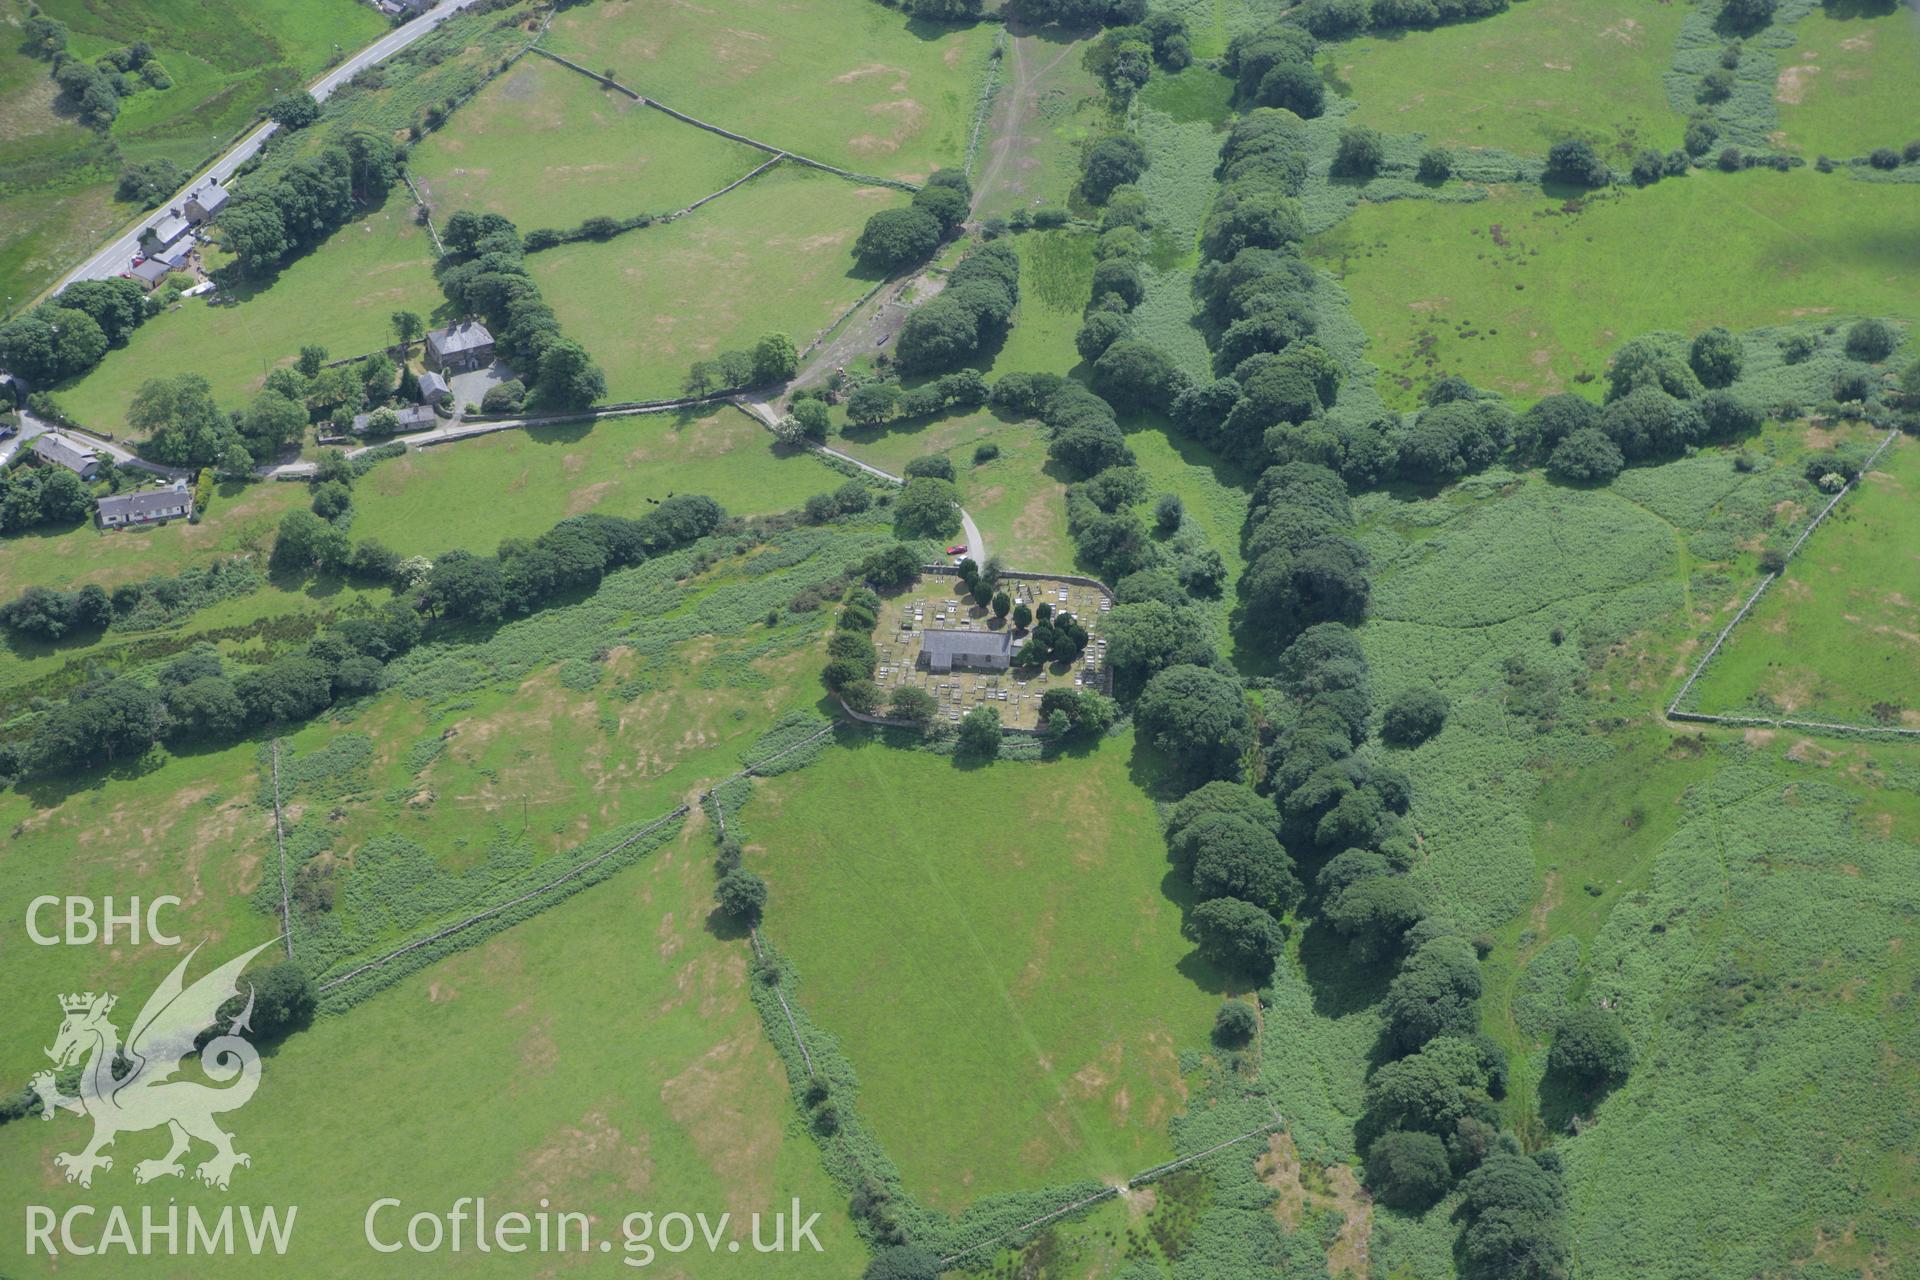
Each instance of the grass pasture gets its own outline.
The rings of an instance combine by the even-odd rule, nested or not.
[[[587,1213],[612,1255],[546,1254],[542,1267],[622,1270],[622,1220],[635,1211],[731,1214],[716,1253],[653,1254],[656,1267],[713,1277],[756,1275],[816,1280],[856,1274],[866,1254],[808,1138],[790,1123],[786,1079],[746,995],[748,946],[715,937],[705,922],[712,907],[709,832],[699,828],[621,875],[300,1035],[267,1058],[259,1097],[230,1123],[254,1163],[236,1173],[232,1193],[250,1204],[299,1205],[298,1228],[284,1265],[305,1274],[413,1277],[456,1265],[463,1274],[526,1277],[528,1256],[475,1252],[470,1234],[460,1255],[378,1254],[363,1239],[363,1218],[375,1197],[397,1196],[396,1237],[414,1212],[444,1213],[461,1196],[486,1196],[490,1214],[550,1208]],[[13,1124],[0,1131],[0,1196],[64,1207],[107,1192],[129,1207],[172,1200],[216,1212],[229,1197],[189,1181],[136,1186],[120,1163],[88,1192],[52,1177],[51,1154],[71,1147],[82,1121],[66,1116],[61,1123]],[[796,1196],[824,1249],[761,1256],[751,1249],[750,1214],[784,1211]],[[262,1262],[243,1255],[194,1259],[196,1274],[258,1275]],[[117,1261],[115,1275],[176,1276],[181,1259],[162,1257]],[[20,1027],[52,1026],[59,1012],[51,998],[37,993]],[[128,1166],[164,1135],[125,1135],[117,1149]],[[10,1214],[0,1244],[21,1258],[20,1218]],[[431,1063],[454,1064],[436,1088],[421,1074]]]
[[[1595,394],[1611,351],[1633,337],[1660,329],[1692,333],[1717,323],[1739,329],[1831,315],[1882,314],[1912,318],[1919,312],[1909,281],[1920,266],[1920,241],[1910,235],[1913,199],[1904,188],[1854,182],[1808,169],[1785,174],[1700,172],[1641,190],[1619,190],[1570,203],[1530,189],[1496,188],[1485,202],[1459,203],[1407,200],[1360,206],[1345,222],[1310,242],[1310,255],[1339,277],[1370,340],[1368,357],[1382,368],[1381,393],[1396,407],[1411,407],[1427,384],[1449,373],[1524,400],[1567,389]]]
[[[354,537],[376,539],[405,554],[435,554],[453,547],[488,549],[503,538],[535,536],[566,516],[588,512],[637,517],[671,493],[705,493],[735,515],[768,514],[797,508],[810,495],[840,486],[845,479],[806,453],[785,451],[758,422],[728,405],[697,414],[648,415],[509,431],[413,452],[375,467],[355,488]]]
[[[1066,373],[1081,363],[1073,341],[1082,323],[1092,281],[1094,237],[1077,231],[1029,231],[1013,238],[1020,261],[1020,297],[1006,341],[987,360],[974,363],[991,377],[1014,371],[1041,371]]]
[[[1903,147],[1917,131],[1910,94],[1905,91],[1920,64],[1920,13],[1909,0],[1868,0],[1864,4],[1836,3],[1818,7],[1796,25],[1797,44],[1779,54],[1780,70],[1774,93],[1782,145],[1809,157],[1824,153],[1840,160],[1865,155],[1880,146]]]
[[[1815,533],[1749,616],[1735,630],[1690,694],[1691,709],[1718,714],[1762,714],[1854,724],[1920,727],[1920,692],[1913,675],[1920,651],[1920,557],[1914,550],[1914,493],[1920,489],[1920,448],[1902,437]]]
[[[1631,472],[1609,490],[1581,491],[1493,473],[1430,498],[1370,494],[1357,503],[1376,571],[1373,615],[1362,630],[1379,705],[1413,682],[1439,686],[1453,706],[1445,729],[1422,747],[1389,754],[1411,777],[1423,862],[1414,870],[1443,914],[1491,938],[1482,1023],[1513,1055],[1507,1118],[1531,1145],[1552,1142],[1568,1162],[1577,1256],[1593,1275],[1746,1277],[1778,1257],[1823,1257],[1852,1268],[1910,1254],[1912,1229],[1895,1207],[1912,1191],[1911,1165],[1883,1157],[1915,1115],[1912,1039],[1888,1030],[1912,973],[1900,947],[1917,822],[1908,745],[1817,743],[1797,735],[1671,729],[1657,718],[1698,644],[1732,616],[1751,576],[1740,551],[1803,486],[1790,456],[1744,475],[1721,452]],[[1366,1052],[1365,1021],[1380,993],[1352,990],[1309,929],[1300,950],[1302,984],[1313,997],[1289,1032],[1290,1059],[1266,1072],[1304,1150],[1351,1122],[1341,1050]],[[1603,997],[1621,1012],[1639,1056],[1627,1086],[1597,1105],[1542,1078],[1546,1047],[1561,1010]],[[1419,1221],[1376,1207],[1375,1274],[1450,1275],[1448,1206]],[[1593,1123],[1580,1137],[1567,1132],[1575,1111]]]
[[[495,80],[411,152],[409,169],[438,219],[462,208],[498,212],[512,219],[524,232],[539,228],[570,228],[590,217],[670,213],[722,188],[763,162],[766,154],[677,121],[547,59],[528,56]]]
[[[0,539],[0,599],[9,599],[30,585],[59,585],[68,590],[90,582],[110,587],[121,582],[159,575],[172,576],[222,555],[251,552],[264,555],[270,548],[272,531],[282,514],[308,504],[309,490],[305,484],[226,484],[220,485],[198,524],[174,521],[166,525],[104,531],[91,521],[74,526],[43,526]]]
[[[1049,473],[1044,429],[1035,422],[1006,422],[991,412],[981,411],[926,420],[896,421],[879,428],[843,427],[835,447],[885,471],[901,475],[907,463],[920,456],[940,453],[954,465],[962,503],[986,539],[991,553],[1012,567],[1031,571],[1062,570],[1073,565],[1074,551],[1065,526],[1065,483]],[[990,445],[999,451],[996,457],[976,464],[975,450]]]
[[[1111,111],[1102,88],[1081,62],[1089,42],[1072,39],[1055,27],[1010,37],[1001,62],[1000,81],[974,172],[975,217],[986,218],[1041,204],[1065,206],[1078,179],[1080,146],[1109,127]]]
[[[1090,1176],[1117,1179],[1168,1157],[1167,1123],[1187,1096],[1177,1054],[1202,1043],[1216,1006],[1220,980],[1189,954],[1152,805],[1130,776],[1131,736],[1122,734],[1086,755],[965,770],[948,758],[869,743],[833,749],[804,770],[759,784],[743,815],[750,864],[771,883],[768,933],[800,973],[800,997],[810,1018],[835,1036],[860,1072],[859,1111],[898,1165],[910,1192],[935,1207],[956,1210],[988,1194]]]
[[[678,395],[691,365],[727,349],[748,349],[766,331],[784,330],[803,348],[877,281],[856,265],[851,248],[869,214],[904,200],[902,193],[883,187],[864,187],[819,172],[783,164],[685,219],[625,234],[609,241],[571,244],[530,256],[528,265],[568,335],[580,340],[606,372],[611,401]]]
[[[1391,133],[1425,133],[1433,143],[1453,148],[1488,148],[1542,156],[1553,142],[1575,137],[1589,141],[1609,160],[1619,165],[1643,147],[1674,147],[1684,122],[1673,114],[1662,82],[1686,8],[1659,0],[1629,0],[1598,6],[1575,0],[1528,0],[1498,15],[1424,31],[1402,31],[1332,44],[1322,54],[1322,63],[1357,105],[1349,120]]]
[[[189,371],[207,377],[222,408],[242,408],[274,366],[292,363],[305,343],[323,344],[335,359],[368,354],[393,342],[388,320],[393,310],[411,309],[438,322],[446,301],[432,275],[431,247],[425,230],[414,222],[403,190],[376,211],[343,227],[319,248],[287,265],[272,281],[238,291],[219,306],[195,298],[142,324],[123,349],[111,351],[91,372],[54,390],[56,399],[68,417],[96,429],[124,434],[126,409],[142,382]]]
[[[988,26],[952,27],[910,19],[881,7],[835,6],[799,8],[772,0],[746,0],[718,9],[648,0],[610,0],[561,12],[552,25],[547,47],[596,70],[607,69],[623,84],[686,113],[778,147],[857,171],[909,181],[962,160],[993,31]]]
[[[317,879],[334,891],[332,910],[295,912],[296,954],[316,975],[338,970],[545,880],[604,833],[655,818],[738,767],[738,757],[781,715],[817,703],[818,637],[829,615],[786,608],[801,591],[890,540],[883,525],[799,529],[764,540],[712,541],[715,565],[696,573],[694,551],[675,552],[610,577],[595,594],[477,634],[443,632],[393,665],[384,692],[285,732],[279,761],[289,880],[297,886]],[[228,747],[156,752],[109,770],[31,783],[0,795],[0,819],[14,835],[0,887],[0,906],[17,919],[49,883],[102,894],[180,895],[182,936],[273,937],[280,896],[260,886],[278,881],[264,735]],[[35,948],[15,989],[20,1001],[90,984],[121,990],[150,978],[151,949]],[[24,1077],[34,1047],[19,1041],[0,1047],[0,1081]],[[276,648],[265,634],[225,647],[228,657],[257,662]],[[282,652],[305,641],[299,633],[276,643]]]

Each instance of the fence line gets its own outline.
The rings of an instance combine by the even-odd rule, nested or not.
[[[780,152],[748,173],[721,189],[701,198],[679,210],[664,216],[660,221],[665,222],[674,221],[691,213],[704,205],[725,195],[786,159],[791,158],[786,152]]]
[[[432,219],[431,212],[408,170],[403,169],[401,175],[413,198],[416,206],[421,212],[421,222],[429,231],[436,257],[444,257],[446,250]]]
[[[326,994],[354,978],[380,967],[401,956],[461,931],[473,925],[529,900],[579,875],[627,848],[669,821],[685,816],[689,810],[685,804],[655,820],[603,853],[573,868],[554,880],[528,891],[509,901],[488,909],[396,949],[319,986],[319,993]]]
[[[290,916],[290,900],[285,863],[278,752],[279,738],[271,739],[270,750],[273,786],[273,817],[282,901],[282,918],[283,934],[288,960],[292,959],[294,954]]]
[[[1026,1233],[1077,1210],[1118,1195],[1123,1188],[1131,1190],[1199,1160],[1254,1137],[1272,1132],[1285,1125],[1276,1110],[1276,1120],[1197,1153],[1150,1169],[1129,1179],[1123,1186],[1112,1186],[1068,1204],[983,1242],[941,1259],[940,1263],[943,1270],[954,1266],[959,1260]]]
[[[800,1050],[810,1079],[816,1079],[817,1075],[810,1053],[797,1025],[797,1021],[779,985],[775,984],[772,989],[783,1011],[796,1044]],[[765,953],[756,928],[750,926],[750,936],[757,955],[764,961]]]
[[[999,86],[999,77],[1005,54],[1007,37],[1004,27],[995,34],[994,54],[990,58],[986,77],[976,109],[962,170],[971,181],[981,134],[990,115]]]
[[[784,149],[698,118],[641,93],[604,74],[592,71],[580,64],[537,45],[530,49],[642,104],[653,108],[683,122],[717,135],[777,156],[791,159],[800,164],[868,185],[882,185],[917,193],[919,185],[875,175],[858,173]]]
[[[1776,724],[1786,726],[1849,728],[1857,731],[1911,733],[1911,730],[1884,730],[1859,726],[1828,726],[1809,721],[1780,721],[1762,717],[1718,717],[1678,711],[1680,704],[1735,628],[1749,613],[1765,591],[1781,574],[1774,570],[1763,577],[1733,619],[1722,629],[1669,704],[1665,713],[1668,718],[1718,723]],[[1844,484],[1802,532],[1785,554],[1784,561],[1790,561],[1819,526],[1858,483],[1858,477]],[[1898,429],[1890,430],[1861,466],[1859,475],[1864,476],[1899,434]]]

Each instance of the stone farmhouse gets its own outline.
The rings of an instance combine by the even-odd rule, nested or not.
[[[1010,631],[929,629],[922,632],[921,659],[933,673],[948,673],[956,667],[990,671],[1006,671],[1010,669],[1013,652]]]
[[[184,211],[188,219],[196,225],[211,221],[229,202],[229,193],[216,182],[193,191],[185,203]]]
[[[97,502],[97,519],[101,528],[116,528],[181,519],[190,519],[193,512],[193,496],[183,480],[165,488],[143,490],[103,496]]]
[[[443,373],[465,372],[487,367],[493,362],[495,347],[494,337],[485,326],[476,321],[468,320],[449,327],[430,331],[427,335],[425,361],[430,368]]]

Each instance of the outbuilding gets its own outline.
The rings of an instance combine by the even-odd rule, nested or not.
[[[34,438],[32,448],[36,456],[47,462],[64,467],[85,479],[91,479],[101,467],[101,456],[97,451],[73,437],[54,431],[47,431]]]
[[[420,404],[392,409],[397,423],[392,434],[423,430],[434,425],[438,418],[432,406]],[[350,430],[357,435],[363,435],[367,433],[371,419],[376,411],[354,415]]]
[[[143,234],[142,239],[155,253],[163,253],[189,234],[190,224],[176,211],[170,211]]]

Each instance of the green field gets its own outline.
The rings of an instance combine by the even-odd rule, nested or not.
[[[1623,0],[1599,6],[1577,0],[1528,0],[1499,15],[1431,30],[1369,36],[1329,46],[1321,61],[1358,107],[1348,119],[1392,133],[1421,133],[1447,148],[1489,148],[1542,156],[1553,142],[1573,137],[1588,140],[1616,164],[1648,146],[1666,150],[1676,145],[1684,122],[1672,112],[1662,83],[1686,9],[1663,0]]]
[[[1920,63],[1920,15],[1907,0],[1898,3],[1834,4],[1820,6],[1796,25],[1797,44],[1779,55],[1781,69],[1775,91],[1782,141],[1786,147],[1809,156],[1825,153],[1837,159],[1863,156],[1879,147],[1902,148],[1916,133],[1912,99],[1905,90]]]
[[[1446,730],[1416,751],[1393,754],[1410,773],[1424,857],[1416,872],[1448,917],[1490,930],[1484,1024],[1515,1056],[1507,1119],[1530,1144],[1552,1140],[1570,1165],[1577,1255],[1592,1275],[1750,1275],[1771,1259],[1813,1252],[1839,1260],[1906,1256],[1913,1232],[1894,1207],[1912,1190],[1911,1166],[1884,1157],[1912,1116],[1914,1046],[1885,1022],[1912,973],[1898,947],[1920,814],[1906,782],[1914,754],[1906,745],[1824,746],[1786,735],[1682,732],[1657,720],[1699,640],[1733,615],[1747,571],[1728,564],[1787,497],[1807,492],[1790,461],[1743,475],[1725,454],[1631,472],[1610,491],[1580,492],[1494,474],[1431,499],[1364,498],[1366,541],[1377,565],[1374,615],[1363,630],[1378,705],[1411,682],[1435,682],[1453,701]],[[1640,1058],[1629,1085],[1592,1111],[1589,1132],[1568,1136],[1569,1100],[1541,1082],[1547,1040],[1561,1009],[1604,996],[1622,1011]],[[1274,1080],[1303,1152],[1344,1132],[1341,1046],[1357,1039],[1345,1020],[1314,1018],[1293,1028],[1301,1052]],[[1446,1203],[1423,1220],[1376,1210],[1373,1262],[1388,1274],[1448,1274]],[[1308,987],[1334,1009],[1339,973],[1309,935],[1301,955]],[[1503,671],[1509,657],[1548,677],[1551,698],[1526,697]]]
[[[566,516],[588,512],[637,517],[671,493],[705,493],[735,515],[767,514],[797,509],[809,495],[838,487],[846,479],[804,453],[787,453],[757,421],[724,405],[703,414],[649,415],[510,431],[413,452],[375,468],[355,489],[354,537],[373,538],[407,554],[434,554],[452,547],[488,549],[504,538],[535,536]]]
[[[1131,737],[1123,734],[1088,756],[963,770],[947,758],[872,745],[834,750],[805,770],[761,784],[742,819],[749,832],[748,861],[770,881],[769,935],[796,966],[808,1015],[837,1038],[860,1072],[859,1110],[902,1170],[909,1190],[931,1205],[954,1210],[986,1194],[1086,1177],[1119,1178],[1167,1157],[1167,1123],[1186,1097],[1176,1054],[1203,1043],[1220,980],[1193,957],[1179,931],[1181,904],[1168,896],[1164,849],[1149,801],[1129,776]]]
[[[532,56],[498,78],[411,153],[408,167],[438,219],[462,208],[499,212],[523,229],[574,227],[589,217],[671,213],[727,185],[769,158],[763,153],[683,124],[547,59]]]
[[[340,229],[315,251],[296,260],[258,290],[242,289],[218,306],[196,298],[141,325],[124,349],[112,351],[88,374],[55,390],[56,399],[68,417],[97,429],[123,434],[125,410],[140,385],[149,379],[193,371],[207,378],[223,407],[240,409],[274,366],[293,363],[302,345],[318,342],[336,358],[365,355],[393,342],[388,319],[394,310],[412,309],[439,322],[446,303],[431,273],[431,248],[426,231],[415,223],[401,193],[372,214]]]
[[[125,165],[162,157],[191,171],[246,129],[270,100],[314,77],[334,60],[371,42],[386,28],[377,11],[355,0],[273,0],[245,4],[230,0],[49,0],[41,8],[70,27],[72,53],[85,59],[144,39],[175,83],[167,90],[143,89],[126,99],[106,136],[79,124],[57,103],[47,64],[24,55],[11,35],[0,50],[0,239],[0,293],[23,305],[140,211],[113,200],[113,183]],[[16,31],[27,13],[22,0],[0,3],[0,30]]]
[[[1001,61],[1000,79],[985,139],[974,170],[975,217],[1003,216],[1042,204],[1066,206],[1077,178],[1079,150],[1085,142],[1111,128],[1111,110],[1097,81],[1081,62],[1088,45],[1054,29],[1011,37]]]
[[[10,598],[31,585],[59,585],[69,588],[90,581],[104,586],[156,575],[171,576],[225,554],[267,551],[273,527],[285,512],[307,504],[308,488],[300,484],[228,484],[219,485],[200,522],[105,531],[91,521],[75,526],[44,526],[0,539],[0,599]]]
[[[1066,373],[1080,363],[1073,339],[1081,325],[1092,282],[1094,237],[1078,232],[1064,230],[1020,233],[1013,241],[1020,258],[1020,299],[1005,343],[983,360],[974,363],[991,377],[1014,371],[1044,371]]]
[[[1880,314],[1908,317],[1920,314],[1910,282],[1920,263],[1920,241],[1909,235],[1914,198],[1904,187],[1852,182],[1806,169],[1786,174],[1757,171],[1736,175],[1702,172],[1641,190],[1616,190],[1571,205],[1524,188],[1495,188],[1489,200],[1469,204],[1408,200],[1363,206],[1309,246],[1316,263],[1339,277],[1369,338],[1368,357],[1382,368],[1381,390],[1391,404],[1410,406],[1427,383],[1449,373],[1524,400],[1562,390],[1595,390],[1611,351],[1634,336],[1660,329],[1692,333],[1716,323],[1739,329],[1827,315]]]
[[[1045,429],[1035,422],[1005,422],[991,412],[981,411],[933,419],[891,423],[881,428],[845,427],[834,447],[897,476],[912,459],[930,454],[944,455],[954,466],[963,504],[987,540],[989,551],[1013,567],[1036,571],[1071,567],[1074,553],[1065,525],[1065,483],[1047,472]],[[975,449],[989,444],[998,449],[998,456],[976,465]]]
[[[773,0],[743,0],[722,10],[650,0],[609,0],[564,11],[554,21],[546,46],[595,70],[608,69],[625,85],[689,114],[779,147],[857,171],[910,180],[962,160],[993,30],[984,26],[950,28],[908,19],[883,7],[838,5],[805,9]]]
[[[1920,696],[1913,673],[1920,642],[1920,558],[1913,548],[1914,492],[1920,489],[1920,448],[1901,438],[1813,535],[1745,621],[1735,630],[1690,694],[1689,709],[1718,714],[1760,714],[1857,724],[1920,725]]]
[[[808,1138],[789,1125],[785,1078],[746,996],[747,943],[717,940],[703,923],[712,903],[707,832],[696,830],[643,863],[472,952],[450,959],[291,1040],[268,1059],[259,1096],[229,1123],[254,1162],[234,1176],[233,1197],[248,1204],[298,1205],[297,1231],[283,1266],[308,1274],[414,1276],[449,1265],[447,1255],[377,1254],[364,1242],[363,1217],[376,1197],[399,1197],[405,1206],[379,1219],[385,1238],[398,1239],[415,1211],[445,1212],[462,1196],[486,1196],[490,1213],[570,1210],[592,1215],[595,1240],[611,1240],[614,1260],[548,1255],[537,1267],[620,1267],[623,1220],[631,1212],[732,1214],[716,1253],[654,1254],[662,1273],[820,1278],[855,1275],[865,1254]],[[52,1153],[71,1148],[82,1121],[64,1120],[0,1129],[0,1196],[62,1207],[107,1194],[129,1205],[175,1200],[215,1212],[229,1197],[191,1182],[136,1187],[121,1165],[157,1152],[163,1133],[127,1134],[117,1146],[122,1159],[89,1192],[49,1179]],[[786,1210],[794,1197],[820,1220],[813,1229],[824,1250],[764,1256],[752,1251],[749,1215]],[[470,1234],[458,1267],[464,1273],[525,1277],[529,1257],[474,1253]],[[264,1263],[244,1256],[192,1260],[195,1274],[258,1275]],[[121,1275],[180,1276],[183,1258],[114,1263]],[[52,1027],[59,1011],[50,996],[38,992],[15,1027]],[[23,1256],[20,1215],[9,1215],[0,1242],[17,1260]],[[42,1274],[37,1260],[18,1262],[17,1275]],[[209,951],[224,957],[238,940],[229,939]],[[555,986],[556,973],[591,979]]]
[[[568,335],[581,341],[606,371],[610,401],[667,397],[680,393],[691,364],[730,349],[748,349],[767,331],[785,331],[803,348],[878,280],[858,268],[850,250],[867,216],[904,199],[902,193],[883,187],[863,187],[823,173],[783,164],[683,220],[635,231],[605,242],[574,244],[530,256],[529,267]]]
[[[296,945],[312,972],[321,973],[396,945],[552,875],[554,862],[611,830],[666,814],[693,789],[722,779],[775,719],[818,700],[814,657],[825,614],[785,608],[804,589],[884,541],[884,525],[797,530],[758,542],[717,541],[712,568],[696,573],[693,552],[676,552],[610,578],[597,593],[476,635],[448,628],[389,668],[387,691],[285,732],[280,761],[289,876],[296,882],[310,861],[337,890],[334,909],[296,918]],[[15,833],[0,885],[0,905],[18,920],[51,880],[78,893],[182,897],[177,919],[186,935],[262,939],[271,935],[278,894],[255,898],[264,874],[277,875],[264,734],[230,747],[159,750],[111,769],[33,783],[0,796],[0,821]],[[36,948],[30,975],[4,1000],[25,1002],[88,984],[120,990],[155,980],[167,957],[150,948]],[[305,632],[263,632],[221,646],[241,666],[304,644]],[[0,1080],[24,1079],[39,1050],[21,1039],[0,1048]]]

